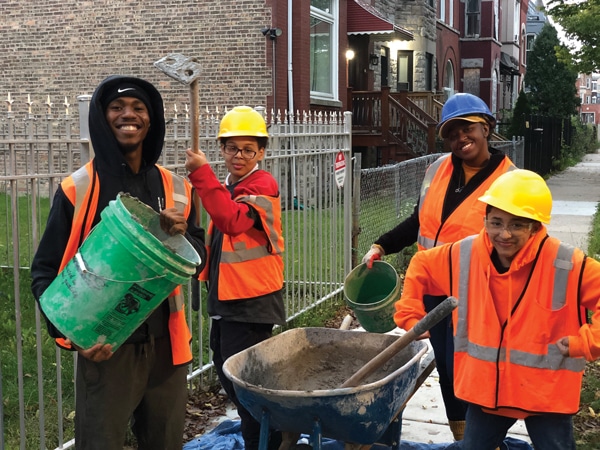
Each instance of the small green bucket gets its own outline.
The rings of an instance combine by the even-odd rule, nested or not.
[[[159,214],[136,198],[120,193],[101,213],[101,220],[91,231],[77,253],[53,281],[40,298],[41,309],[54,326],[75,344],[86,349],[97,343],[110,343],[115,351],[178,285],[186,283],[195,272],[201,261],[194,247],[181,235],[170,236],[160,229]]]
[[[368,269],[365,263],[359,264],[346,276],[344,284],[344,293],[347,304],[354,312],[360,324],[366,331],[383,333],[393,330],[396,326],[393,319],[393,315],[395,311],[394,305],[400,296],[400,279],[394,267],[385,261],[374,261],[372,268]]]

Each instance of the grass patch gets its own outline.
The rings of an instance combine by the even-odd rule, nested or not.
[[[587,362],[582,386],[580,411],[574,419],[575,436],[578,450],[596,450],[600,448],[600,361]],[[597,209],[592,222],[592,229],[589,236],[588,247],[588,254],[595,259],[600,260],[600,211]]]
[[[30,291],[30,278],[28,270],[21,270],[19,274],[20,283],[19,316],[15,315],[15,296],[13,290],[13,270],[0,269],[0,291],[6,299],[0,305],[0,338],[3,344],[0,354],[2,365],[2,394],[6,448],[20,448],[20,441],[24,440],[26,448],[40,448],[42,438],[39,433],[39,424],[42,419],[45,424],[46,448],[53,448],[57,446],[58,426],[60,416],[64,425],[63,430],[66,436],[72,436],[74,431],[71,413],[74,409],[73,382],[73,358],[70,352],[60,351],[61,382],[63,394],[62,399],[62,411],[58,409],[59,399],[56,382],[57,372],[56,348],[53,340],[48,335],[45,328],[45,322],[41,324],[38,344],[35,301]],[[21,435],[19,423],[22,414],[25,420],[26,437]],[[37,395],[40,383],[43,392],[42,403]],[[17,321],[21,322],[21,334],[15,333]],[[18,374],[20,370],[23,375],[21,384],[17,376],[5,376]],[[23,403],[19,403],[19,393],[23,391]],[[22,358],[19,358],[19,346],[22,350]],[[37,363],[39,354],[42,363]]]

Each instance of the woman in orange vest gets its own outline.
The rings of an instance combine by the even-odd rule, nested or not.
[[[500,151],[488,146],[488,141],[496,122],[488,107],[480,98],[468,93],[457,93],[443,105],[442,119],[439,125],[439,136],[445,140],[452,152],[437,159],[428,169],[422,183],[419,201],[412,215],[397,226],[377,239],[362,260],[370,269],[373,261],[385,255],[396,253],[417,242],[419,250],[427,249],[477,233],[481,227],[481,218],[484,213],[484,205],[477,200],[498,176],[515,167],[510,159]],[[456,440],[461,440],[463,435],[466,405],[455,397],[453,389],[453,353],[451,321],[448,317],[430,330],[430,341],[434,350],[441,391],[450,428]],[[430,311],[445,298],[426,295],[423,299],[426,310]]]
[[[282,234],[280,195],[277,182],[271,174],[259,168],[258,163],[264,158],[268,139],[266,124],[262,116],[250,107],[238,106],[229,111],[221,120],[218,137],[221,151],[228,173],[224,183],[220,183],[212,170],[204,153],[187,151],[186,167],[189,172],[189,177],[211,219],[207,239],[208,263],[199,278],[208,284],[207,310],[212,319],[210,345],[213,352],[213,359],[221,384],[236,406],[241,419],[241,428],[246,450],[258,450],[260,425],[238,401],[232,383],[224,374],[222,369],[224,361],[234,354],[271,337],[274,324],[286,325],[286,317],[283,300],[283,257],[284,244]],[[277,449],[281,440],[281,433],[271,433],[269,448]]]
[[[523,418],[534,447],[546,450],[575,450],[572,416],[578,411],[582,378],[586,362],[600,358],[600,263],[588,257],[580,250],[549,236],[545,224],[549,223],[552,201],[550,190],[540,176],[528,170],[515,170],[500,176],[480,199],[486,206],[484,227],[478,235],[418,253],[412,259],[406,274],[402,296],[396,304],[395,322],[400,328],[409,329],[426,314],[421,299],[425,293],[457,297],[459,304],[453,314],[455,354],[454,384],[456,396],[468,403],[465,433],[461,448],[468,450],[493,450],[500,446],[509,428],[519,419]],[[595,312],[588,324],[585,309]]]

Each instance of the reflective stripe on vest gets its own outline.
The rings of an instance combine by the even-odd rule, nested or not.
[[[284,240],[282,235],[281,214],[281,209],[279,197],[248,195],[235,198],[235,202],[242,202],[253,208],[259,215],[262,226],[261,230],[254,227],[247,231],[236,236],[224,235],[219,263],[218,284],[218,297],[219,301],[237,300],[257,297],[269,294],[280,290],[283,285],[283,264],[282,253],[284,249]],[[207,245],[207,263],[199,279],[205,281],[209,278],[210,256],[210,242],[214,226],[211,220],[208,229],[208,235],[205,241]],[[238,279],[248,280],[243,284],[238,283]]]
[[[420,193],[418,213],[420,216],[424,202],[432,182],[441,164],[447,159],[451,157],[451,153],[440,157],[431,164],[426,172],[425,176],[421,185]],[[419,229],[417,240],[418,245],[425,249],[429,249],[434,247],[435,242],[433,239],[422,236]],[[444,243],[438,241],[437,245],[443,245]]]
[[[74,215],[68,242],[64,252],[59,271],[60,272],[75,255],[80,245],[91,230],[96,213],[99,194],[99,185],[97,175],[96,180],[97,185],[95,191],[91,193],[92,177],[94,174],[93,163],[89,162],[60,183],[65,195],[74,206]],[[93,198],[89,197],[93,194]],[[85,224],[82,222],[86,220]]]
[[[277,229],[279,224],[275,223],[275,217],[273,211],[273,202],[269,199],[263,196],[250,195],[237,198],[236,201],[248,204],[254,206],[261,216],[263,226],[263,230],[268,240],[269,246],[257,246],[247,249],[246,242],[238,241],[234,243],[234,248],[230,251],[224,246],[222,250],[220,262],[225,264],[236,263],[259,259],[274,254],[281,254],[283,251],[283,244],[281,234]]]
[[[458,306],[457,323],[455,334],[455,352],[464,352],[473,358],[492,363],[505,362],[538,369],[557,370],[566,370],[576,372],[582,372],[585,367],[585,359],[564,357],[554,343],[548,343],[546,353],[542,355],[513,349],[510,350],[510,360],[506,361],[507,356],[505,348],[487,347],[469,341],[468,334],[468,315],[470,266],[473,242],[476,236],[472,236],[462,240],[459,244],[459,263],[460,267],[458,288],[459,302]],[[573,269],[572,258],[575,248],[567,244],[561,243],[556,257],[553,263],[556,269],[554,280],[552,306],[555,311],[561,308],[565,305],[567,294],[567,284],[569,272]]]

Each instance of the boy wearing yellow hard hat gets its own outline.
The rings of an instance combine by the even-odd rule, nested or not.
[[[286,317],[283,299],[283,260],[284,242],[282,232],[280,194],[277,182],[269,172],[260,169],[259,164],[265,156],[269,136],[265,121],[257,111],[247,106],[237,106],[222,117],[217,138],[228,174],[222,183],[218,181],[203,151],[195,152],[187,149],[186,166],[190,179],[211,219],[207,233],[207,265],[199,277],[208,284],[207,311],[211,319],[210,347],[213,352],[213,361],[220,381],[228,396],[236,406],[241,419],[241,430],[246,450],[258,450],[261,426],[238,400],[232,383],[223,372],[223,364],[230,356],[271,337],[274,325],[286,325]],[[278,448],[281,440],[281,432],[271,432],[268,449]]]
[[[457,397],[468,403],[464,440],[459,445],[465,450],[494,450],[500,446],[509,428],[519,419],[523,418],[534,448],[564,450],[575,449],[572,416],[578,411],[582,378],[586,362],[600,358],[600,263],[588,257],[580,250],[549,236],[545,224],[549,223],[552,206],[551,193],[544,180],[534,172],[518,169],[500,175],[479,200],[487,205],[481,233],[456,242],[417,253],[412,260],[406,274],[402,296],[396,304],[395,322],[400,328],[409,329],[425,315],[422,299],[424,294],[455,296],[460,303],[453,313],[455,364],[454,386]],[[595,311],[588,324],[586,310]]]

